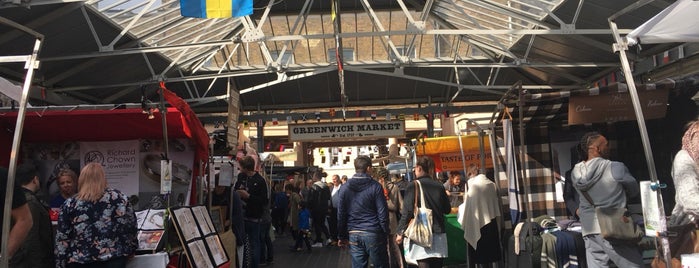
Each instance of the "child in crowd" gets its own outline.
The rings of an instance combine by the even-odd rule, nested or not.
[[[295,251],[303,251],[303,244],[304,242],[308,250],[310,253],[311,249],[310,238],[311,234],[310,229],[310,212],[305,205],[307,205],[305,201],[299,202],[298,209],[299,207],[298,228],[299,232],[298,233],[295,246]]]

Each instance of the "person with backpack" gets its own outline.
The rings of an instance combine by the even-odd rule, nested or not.
[[[277,183],[274,188],[275,191],[273,195],[272,221],[277,236],[281,236],[285,233],[287,215],[288,211],[289,199],[285,191],[283,191],[281,183]]]
[[[322,173],[316,172],[312,176],[313,183],[309,191],[309,197],[306,201],[311,211],[311,216],[313,228],[315,232],[315,242],[312,247],[323,247],[323,234],[327,240],[327,244],[332,242],[327,226],[325,224],[325,220],[328,214],[330,199],[330,190],[326,183],[322,182]]]
[[[395,183],[388,181],[390,176],[388,170],[382,167],[380,167],[375,170],[374,178],[383,186],[384,192],[387,202],[390,236],[391,237],[395,236],[398,223],[400,216],[400,211],[403,204],[403,200],[399,188]],[[394,268],[401,268],[405,267],[402,252],[398,244],[390,242],[388,246],[389,267]]]

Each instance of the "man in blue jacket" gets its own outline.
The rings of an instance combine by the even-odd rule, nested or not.
[[[381,268],[388,267],[387,237],[389,233],[387,201],[382,186],[368,175],[371,168],[371,159],[366,156],[359,156],[354,162],[356,174],[351,178],[339,189],[338,224],[338,246],[343,247],[349,244],[353,268],[361,268],[368,267],[368,260],[370,259],[375,268]]]

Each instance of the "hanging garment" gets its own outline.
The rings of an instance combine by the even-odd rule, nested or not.
[[[536,223],[525,222],[519,224],[523,225],[518,228],[520,232],[510,237],[508,245],[508,250],[506,254],[507,258],[507,267],[512,268],[522,268],[541,267],[542,239],[539,232],[540,226]],[[516,246],[519,251],[514,251]],[[519,241],[516,244],[515,241]]]
[[[517,172],[517,165],[513,134],[513,129],[511,119],[503,119],[503,129],[505,145],[506,169],[508,184],[508,195],[511,221],[514,225],[521,220],[522,212],[522,208],[520,200],[519,186]]]
[[[464,231],[464,238],[469,245],[477,249],[477,244],[481,236],[481,228],[490,222],[498,216],[501,216],[499,207],[498,196],[495,184],[482,174],[480,174],[468,180],[468,190],[464,198],[464,202],[460,208],[463,207],[463,213],[459,213],[459,221]]]
[[[500,260],[502,255],[501,252],[499,231],[498,228],[497,223],[494,218],[492,221],[484,226],[480,230],[480,238],[478,241],[476,249],[469,244],[468,247],[468,260],[476,264],[486,264],[496,262]]]

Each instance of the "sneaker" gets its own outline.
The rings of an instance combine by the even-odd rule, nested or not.
[[[321,247],[323,247],[323,243],[322,242],[318,242],[314,244],[312,244],[312,247],[316,248]]]
[[[333,241],[332,239],[328,239],[325,244],[328,245],[332,245]]]

